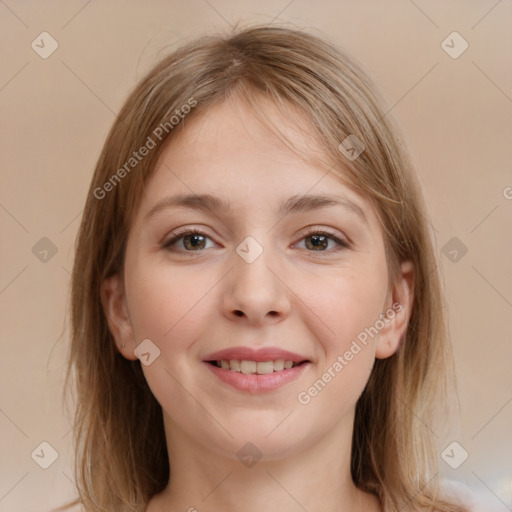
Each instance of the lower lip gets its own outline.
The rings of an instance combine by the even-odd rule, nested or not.
[[[239,390],[255,394],[274,390],[279,388],[299,377],[302,373],[310,364],[309,362],[287,369],[267,374],[245,374],[228,369],[224,369],[206,362],[208,368],[220,379],[224,382]]]

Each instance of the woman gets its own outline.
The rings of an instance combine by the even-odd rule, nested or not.
[[[180,48],[157,64],[131,93],[108,135],[93,177],[77,242],[72,288],[72,343],[69,376],[74,378],[77,394],[77,480],[81,503],[86,511],[242,510],[464,511],[468,509],[442,493],[434,436],[452,380],[453,364],[447,338],[439,281],[421,193],[409,159],[371,81],[354,61],[327,41],[304,32],[275,26],[247,28],[226,36],[204,37]]]

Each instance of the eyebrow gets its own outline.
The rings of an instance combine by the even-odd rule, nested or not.
[[[310,211],[327,207],[340,206],[351,212],[356,214],[364,223],[369,224],[362,207],[344,197],[331,195],[294,195],[281,204],[277,213],[282,216],[297,213]],[[183,194],[165,197],[154,205],[144,218],[145,221],[157,213],[170,208],[184,208],[201,210],[206,212],[223,213],[231,213],[231,208],[230,203],[218,197],[207,194]]]

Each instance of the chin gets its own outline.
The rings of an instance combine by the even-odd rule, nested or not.
[[[222,439],[210,440],[208,447],[222,456],[232,459],[237,459],[244,463],[244,460],[260,460],[265,461],[280,460],[292,455],[309,445],[306,433],[302,437],[295,425],[289,424],[286,429],[275,422],[271,428],[262,428],[261,424],[254,424],[249,428],[244,427],[237,429],[233,426],[225,426],[233,437],[223,432]],[[206,435],[200,438],[205,439]]]

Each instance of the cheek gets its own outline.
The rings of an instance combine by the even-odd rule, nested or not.
[[[190,339],[193,334],[194,329],[201,325],[200,318],[206,314],[205,308],[208,300],[208,293],[214,284],[209,282],[208,276],[198,277],[197,272],[193,272],[191,266],[189,269],[163,268],[156,265],[152,266],[146,265],[145,267],[135,268],[132,274],[133,278],[127,291],[130,301],[129,305],[133,328],[137,339],[154,338],[158,345],[163,347]]]
[[[195,343],[203,337],[209,324],[212,305],[209,293],[216,281],[203,273],[199,276],[192,268],[180,269],[147,264],[143,267],[131,267],[131,280],[127,280],[127,292],[133,329],[137,344],[148,338],[161,350],[156,360],[150,365],[142,367],[146,380],[154,395],[165,411],[172,411],[173,420],[186,424],[193,418],[209,421],[209,417],[203,417],[204,413],[186,391],[194,388],[194,382],[187,379],[196,371],[197,358],[194,353]]]
[[[321,308],[314,311],[319,316],[315,321],[318,327],[323,328],[324,336],[318,336],[318,365],[308,387],[300,390],[297,400],[304,408],[305,413],[324,418],[325,422],[331,424],[343,417],[355,406],[370,376],[375,360],[375,343],[378,337],[368,334],[368,329],[374,325],[381,311],[382,293],[369,293],[356,286],[352,287],[347,281],[343,287],[334,288],[336,297],[332,296],[330,301],[325,299],[323,305],[318,297],[315,304]]]
[[[335,403],[351,406],[356,402],[370,375],[375,359],[375,344],[378,338],[378,333],[374,327],[379,319],[385,300],[387,289],[387,269],[375,263],[366,270],[362,268],[341,269],[331,276],[314,279],[315,287],[311,286],[311,276],[302,283],[300,297],[304,304],[302,318],[308,318],[308,328],[318,340],[318,357],[319,365],[316,384],[312,382],[313,388],[306,390],[303,403],[315,399],[317,406]]]
[[[310,317],[315,318],[318,326],[325,335],[324,339],[328,340],[326,348],[330,350],[343,350],[357,335],[375,324],[378,319],[384,305],[387,289],[387,277],[386,270],[375,265],[371,272],[364,269],[352,269],[345,268],[326,276],[312,280],[310,275],[300,286],[300,297],[304,304],[315,314]]]

